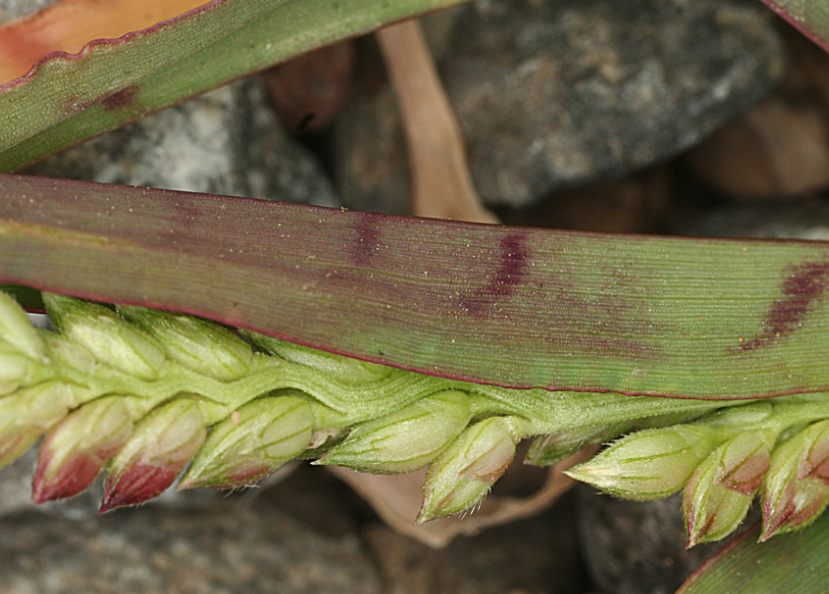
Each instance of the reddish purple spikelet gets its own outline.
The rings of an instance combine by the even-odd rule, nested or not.
[[[106,461],[93,454],[79,452],[70,454],[49,479],[44,478],[46,469],[50,464],[50,457],[42,455],[45,450],[41,450],[33,480],[32,500],[37,504],[71,497],[80,493],[92,484],[103,468]]]
[[[814,477],[820,479],[829,486],[829,423],[824,423],[813,425],[813,430],[814,434],[811,446],[803,457],[799,471],[798,478],[803,479],[807,477]]]
[[[224,478],[225,480],[224,484],[215,483],[204,485],[220,490],[251,486],[254,485],[274,472],[274,467],[269,465],[259,464],[244,464],[232,470]],[[195,487],[200,485],[191,485]]]
[[[729,472],[718,478],[717,483],[727,488],[744,494],[753,496],[760,487],[769,467],[770,459],[769,451],[764,449],[755,453],[734,468]]]
[[[772,456],[769,472],[763,486],[763,514],[764,530],[760,541],[764,541],[776,534],[790,532],[804,527],[816,519],[829,503],[829,486],[822,478],[810,475],[815,469],[810,462],[810,456],[815,452],[817,462],[821,463],[822,442],[829,436],[829,421],[821,421],[811,425],[777,447]]]
[[[825,508],[829,502],[829,488],[817,479],[808,478],[803,480],[796,480],[788,484],[782,496],[776,499],[764,498],[763,507],[764,529],[760,539],[762,543],[776,534],[789,532],[805,526],[814,521]]]
[[[155,409],[140,421],[127,442],[110,463],[105,483],[105,494],[101,509],[101,514],[120,506],[140,504],[159,495],[170,486],[195,456],[204,443],[207,433],[198,401],[188,398],[179,398]]]
[[[771,431],[757,430],[740,433],[719,446],[698,466],[685,488],[683,503],[687,533],[687,548],[698,544],[720,540],[735,530],[745,518],[755,494],[763,482],[770,464],[769,450],[773,445],[777,435]]]
[[[133,432],[133,420],[123,396],[110,396],[85,404],[67,416],[50,431],[41,445],[33,482],[33,500],[38,503],[70,497],[79,493],[91,485],[107,461],[123,447]]]
[[[158,496],[172,485],[178,475],[185,465],[165,466],[157,466],[140,462],[136,462],[129,467],[125,473],[118,477],[108,477],[105,488],[105,493],[99,513],[103,514],[118,507],[141,504]]]

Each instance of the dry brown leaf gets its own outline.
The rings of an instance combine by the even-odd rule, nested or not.
[[[378,33],[378,38],[397,97],[400,104],[413,180],[412,213],[418,216],[497,224],[497,218],[483,207],[471,181],[461,132],[452,108],[443,89],[418,21],[412,20],[381,29]]]

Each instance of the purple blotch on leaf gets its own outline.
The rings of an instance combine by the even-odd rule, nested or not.
[[[521,284],[526,276],[530,255],[525,245],[526,238],[520,234],[509,234],[500,241],[500,261],[497,269],[487,285],[470,292],[460,295],[459,302],[462,308],[471,313],[478,315],[482,314],[486,308],[491,307],[499,298],[507,298],[513,295],[515,288]]]
[[[826,290],[829,279],[829,261],[807,263],[794,267],[789,277],[784,280],[781,292],[784,298],[775,300],[771,305],[764,319],[764,333],[741,344],[740,351],[749,352],[769,345],[779,338],[793,333],[804,321],[813,302],[821,299]]]
[[[138,93],[139,87],[135,85],[131,85],[103,99],[104,111],[114,111],[126,107],[134,102]]]
[[[353,225],[356,235],[349,248],[350,255],[355,264],[359,266],[366,266],[369,264],[379,247],[379,241],[381,232],[380,228],[381,222],[380,218],[376,213],[364,212],[355,220]]]

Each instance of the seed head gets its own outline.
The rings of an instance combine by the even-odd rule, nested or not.
[[[194,457],[206,439],[205,423],[196,400],[188,398],[179,398],[152,411],[137,423],[132,434],[124,446],[110,462],[105,483],[105,493],[101,513],[120,506],[140,504],[159,495],[170,486],[185,467]]]
[[[637,500],[650,500],[668,496],[682,488],[700,463],[718,444],[717,432],[705,425],[694,424],[639,431],[621,439],[592,459],[567,471],[568,475],[618,497]]]
[[[154,339],[135,326],[127,322],[110,309],[97,304],[65,296],[45,293],[44,299],[49,315],[57,329],[71,340],[87,349],[97,360],[126,373],[148,381],[154,380],[158,378],[160,368],[165,359],[164,352]]]
[[[697,544],[719,540],[734,531],[744,519],[769,467],[769,450],[773,447],[776,436],[776,432],[759,430],[741,433],[717,447],[697,468],[686,486],[684,494],[684,508],[689,548]]]
[[[472,508],[482,500],[496,481],[505,471],[515,454],[515,447],[522,436],[517,421],[509,417],[490,417],[472,425],[445,449],[429,469],[424,489],[424,502],[417,520],[421,523],[433,518],[459,513]]]
[[[361,471],[385,474],[398,474],[414,471],[433,461],[437,455],[468,426],[472,412],[469,396],[464,392],[453,390],[438,393],[421,399],[411,405],[384,417],[358,425],[341,444],[334,447],[320,459],[318,463],[342,466]]]
[[[126,396],[121,395],[102,398],[87,404],[68,415],[49,432],[41,445],[33,482],[33,500],[37,503],[71,497],[86,489],[96,478],[106,462],[122,448],[131,434],[133,427],[132,417],[125,402]]]
[[[117,311],[128,320],[139,326],[155,339],[169,358],[194,371],[224,381],[231,381],[241,378],[250,371],[250,361],[253,355],[250,346],[227,329],[204,319],[136,306],[118,306]]]
[[[829,502],[829,485],[813,473],[819,467],[813,467],[810,461],[810,454],[823,449],[822,440],[826,439],[828,420],[811,425],[778,446],[772,453],[769,470],[763,485],[762,498],[762,505],[764,529],[760,541],[765,541],[775,535],[795,531],[812,523],[823,511]]]
[[[212,428],[209,435],[190,468],[179,484],[179,489],[207,486],[218,488],[231,488],[253,484],[301,454],[309,445],[312,439],[314,417],[309,403],[304,399],[292,396],[277,396],[258,399],[243,406]]]

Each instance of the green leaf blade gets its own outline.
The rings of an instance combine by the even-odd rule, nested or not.
[[[457,223],[216,196],[12,176],[0,177],[0,280],[112,302],[134,304],[190,313],[326,350],[433,375],[511,387],[729,399],[829,390],[829,304],[823,295],[829,286],[829,245],[816,242],[774,242],[602,235]]]
[[[220,85],[268,67],[290,57],[345,38],[362,34],[394,21],[457,4],[465,0],[405,0],[387,3],[370,0],[342,0],[338,2],[309,2],[301,0],[215,0],[175,18],[113,40],[92,40],[80,55],[56,52],[44,57],[30,74],[0,86],[0,171],[14,171],[51,154]]]
[[[760,0],[763,2],[807,37],[829,53],[829,3],[825,0]]]

